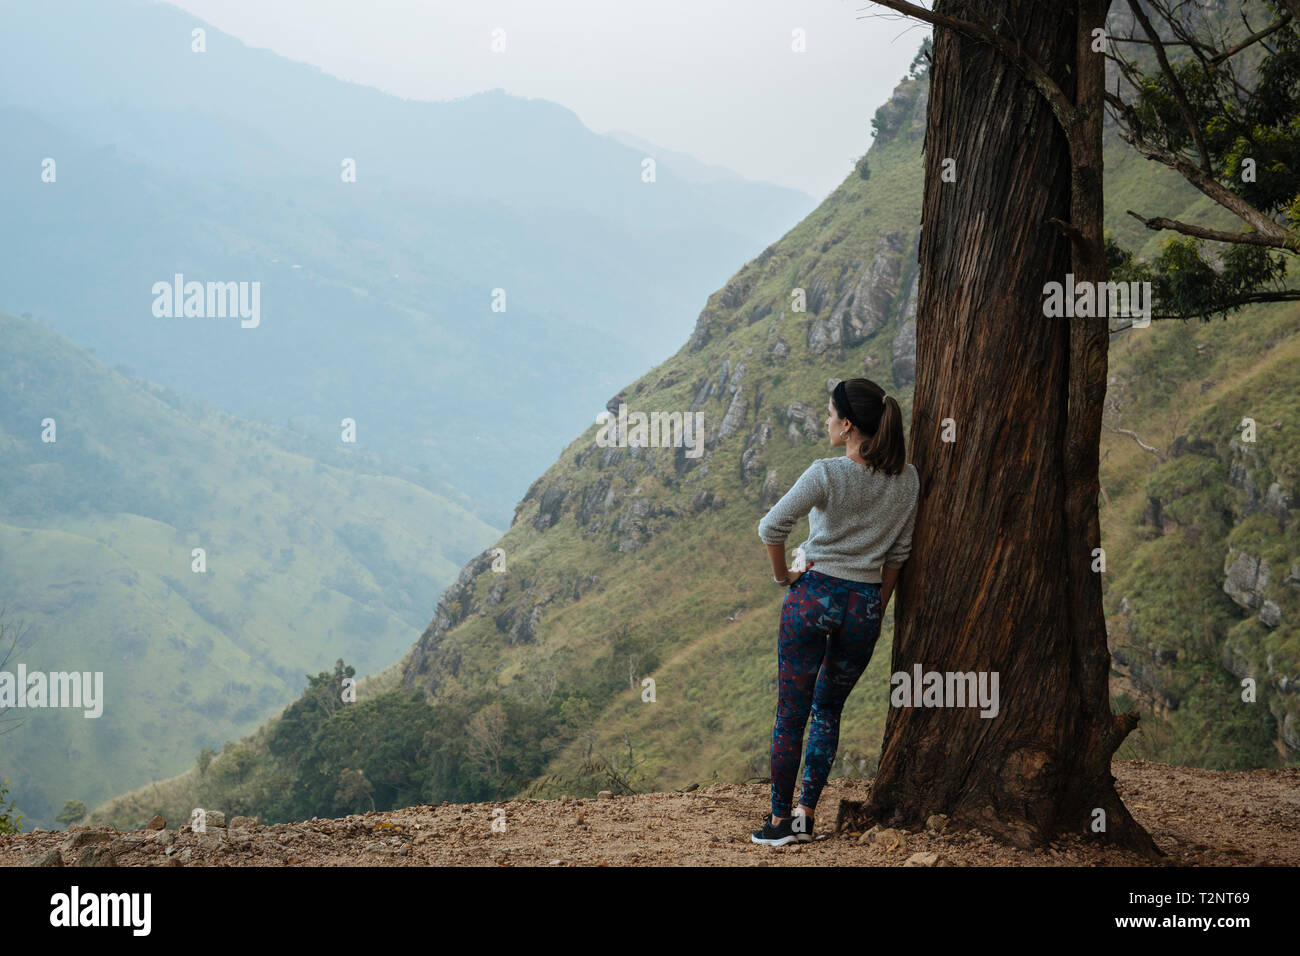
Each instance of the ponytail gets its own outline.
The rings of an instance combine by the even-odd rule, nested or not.
[[[906,462],[906,453],[901,410],[894,396],[887,396],[881,387],[870,379],[859,378],[846,381],[844,394],[849,403],[852,418],[859,431],[867,433],[859,449],[859,454],[872,469],[890,475],[901,473]]]

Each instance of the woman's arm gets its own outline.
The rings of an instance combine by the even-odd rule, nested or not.
[[[774,578],[784,578],[789,573],[785,562],[785,546],[783,542],[782,544],[769,544],[766,546],[772,566]]]
[[[882,570],[881,601],[881,611],[882,617],[894,590],[899,573],[901,569],[884,566]]]
[[[814,462],[804,471],[796,482],[767,512],[758,523],[759,536],[766,545],[784,545],[796,521],[809,513],[813,507],[825,506],[827,491],[823,461]]]
[[[815,461],[807,468],[796,482],[768,511],[758,523],[758,532],[766,547],[773,570],[774,578],[786,580],[792,586],[803,573],[790,572],[786,566],[785,546],[787,537],[796,521],[808,513],[813,507],[825,504],[826,496],[825,476],[822,461]],[[806,566],[811,569],[813,562],[808,561]]]

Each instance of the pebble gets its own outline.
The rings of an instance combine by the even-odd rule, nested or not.
[[[64,851],[69,851],[93,844],[108,843],[114,838],[115,834],[111,831],[103,829],[80,829],[71,833],[63,844]]]
[[[101,844],[94,844],[87,848],[82,854],[75,865],[79,867],[116,867],[118,864],[115,856],[107,847]]]
[[[23,861],[25,866],[40,867],[63,867],[64,865],[61,855],[57,849],[51,849],[46,852],[25,857]]]

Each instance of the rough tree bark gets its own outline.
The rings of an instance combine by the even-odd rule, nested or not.
[[[1060,736],[1069,746],[1064,766],[1065,789],[1057,794],[1056,827],[1069,830],[1086,820],[1085,833],[1094,833],[1092,822],[1097,809],[1105,811],[1105,836],[1113,842],[1149,855],[1161,853],[1115,792],[1110,766],[1115,751],[1139,721],[1135,711],[1118,716],[1111,712],[1109,689],[1110,657],[1103,609],[1101,574],[1093,570],[1092,549],[1101,545],[1099,455],[1108,366],[1109,326],[1106,316],[1070,318],[1067,420],[1065,454],[1068,595],[1073,662],[1078,679],[1077,710],[1070,710]],[[1057,118],[1067,136],[1071,161],[1070,224],[1071,270],[1076,278],[1096,284],[1107,281],[1104,245],[1103,119],[1105,108],[1105,58],[1094,46],[1093,29],[1104,29],[1109,0],[1078,0],[1074,47],[1074,84],[1066,84],[1075,109]]]
[[[915,826],[938,811],[1022,847],[1038,846],[1060,832],[1073,832],[1154,854],[1157,849],[1115,792],[1109,760],[1136,720],[1110,713],[1109,667],[1099,574],[1092,572],[1092,549],[1100,545],[1098,455],[1108,340],[1107,319],[1046,319],[1042,286],[1073,271],[1076,281],[1103,281],[1101,140],[1103,57],[1091,50],[1091,28],[1104,25],[1106,0],[1048,3],[1037,0],[939,1],[933,12],[993,25],[1014,50],[936,26],[927,130],[917,337],[917,376],[911,437],[923,488],[910,560],[899,577],[892,671],[997,671],[1000,683],[1000,713],[984,719],[977,708],[891,708],[867,817],[892,826]],[[1037,83],[1009,52],[1043,67]],[[956,160],[956,183],[941,178],[945,158]],[[944,419],[953,419],[956,441],[943,442]],[[1105,831],[1094,830],[1098,809],[1105,812]]]

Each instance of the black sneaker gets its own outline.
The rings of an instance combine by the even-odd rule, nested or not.
[[[814,824],[815,820],[813,816],[797,813],[788,821],[792,832],[799,842],[812,842],[814,838]]]
[[[763,826],[752,833],[752,842],[770,846],[781,846],[800,841],[800,836],[792,830],[790,819],[782,820],[778,825],[772,826],[770,815],[765,818]]]

